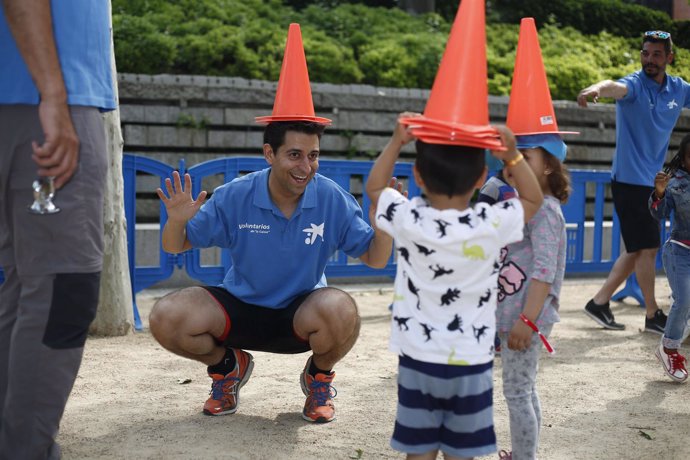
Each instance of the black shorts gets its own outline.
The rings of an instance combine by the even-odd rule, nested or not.
[[[226,316],[226,331],[223,337],[218,338],[225,347],[268,352],[290,354],[301,353],[311,350],[308,340],[298,336],[294,330],[293,321],[296,311],[311,292],[297,297],[284,309],[273,309],[245,303],[237,298],[222,287],[210,286],[201,286],[209,292],[223,310]]]
[[[635,185],[613,181],[611,183],[614,206],[620,222],[620,230],[625,245],[626,251],[630,253],[645,249],[660,248],[660,223],[652,217],[648,207],[648,199],[655,188],[646,186]]]

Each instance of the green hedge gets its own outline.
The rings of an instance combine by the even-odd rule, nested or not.
[[[311,81],[316,82],[373,84],[381,86],[430,88],[450,30],[450,23],[437,13],[413,17],[396,8],[372,8],[364,5],[344,3],[332,8],[325,6],[326,0],[296,10],[276,0],[113,0],[113,19],[116,57],[119,71],[137,73],[203,74],[278,80],[288,24],[292,22],[300,22]],[[550,17],[541,21],[537,19],[543,55],[554,99],[574,99],[581,88],[604,78],[618,78],[639,68],[639,31],[634,38],[617,36],[610,31],[584,34],[572,27],[560,27],[557,18]],[[509,95],[519,28],[517,20],[512,23],[488,23],[487,28],[487,55],[490,94]],[[584,13],[576,5],[592,3],[617,5],[620,1],[564,0],[534,0],[529,11],[537,17],[546,13],[548,4],[559,14],[565,10],[573,18]],[[676,63],[669,71],[690,80],[690,52],[676,46]],[[676,25],[689,35],[690,23],[682,22]],[[622,23],[629,20],[620,14],[613,15]],[[516,5],[525,3],[502,1]]]
[[[572,27],[586,34],[595,34],[603,30],[607,31],[615,35],[627,37],[638,37],[642,31],[655,29],[670,30],[673,22],[666,13],[619,0],[493,0],[494,8],[502,21],[512,23],[519,22],[520,18],[527,16],[534,17],[537,22],[541,24],[549,23]]]

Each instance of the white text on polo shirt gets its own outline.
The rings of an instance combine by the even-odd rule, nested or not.
[[[307,237],[305,239],[305,244],[312,245],[316,242],[317,236],[321,236],[322,242],[323,240],[324,228],[325,222],[319,225],[311,223],[309,228],[303,229],[303,232],[307,233]]]
[[[270,225],[264,224],[255,224],[245,223],[243,224],[239,224],[239,230],[249,230],[250,233],[258,233],[265,234],[270,233]]]

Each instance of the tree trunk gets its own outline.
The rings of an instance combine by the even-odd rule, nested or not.
[[[105,336],[120,336],[128,334],[133,328],[133,301],[130,280],[126,233],[126,224],[124,209],[124,184],[122,166],[123,144],[120,122],[119,108],[103,115],[106,134],[106,144],[108,152],[109,168],[105,186],[104,207],[104,257],[99,299],[98,313],[90,328],[90,334]],[[119,107],[119,98],[117,88],[117,75],[114,54],[114,49],[111,44],[111,58],[114,92]]]
[[[399,7],[408,13],[414,15],[433,12],[435,11],[435,0],[399,0]]]

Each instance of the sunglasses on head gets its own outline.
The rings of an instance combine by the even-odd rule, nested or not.
[[[665,40],[670,39],[671,35],[669,32],[668,32],[657,30],[653,31],[646,31],[644,34],[645,37],[651,37],[657,39]]]

